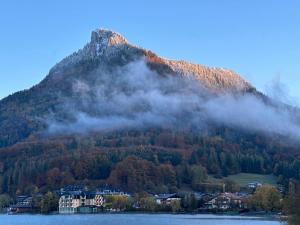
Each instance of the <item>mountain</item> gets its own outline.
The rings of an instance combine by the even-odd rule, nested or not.
[[[61,119],[67,116],[58,107],[64,103],[64,97],[72,97],[72,85],[75,80],[83,80],[92,83],[105,71],[109,71],[113,74],[115,69],[121,67],[138,60],[143,60],[149,69],[163,76],[173,76],[190,77],[198,82],[206,88],[215,92],[256,92],[255,88],[237,74],[229,70],[217,68],[211,68],[182,61],[170,60],[160,57],[148,50],[129,44],[127,40],[119,34],[109,30],[101,30],[92,31],[91,41],[82,49],[70,55],[54,66],[43,81],[30,89],[13,94],[0,101],[0,147],[8,146],[25,139],[35,133],[47,128],[47,124],[43,120],[50,115],[55,114],[56,118]],[[95,75],[92,71],[98,71]]]
[[[148,191],[152,193],[172,193],[180,190],[215,191],[224,186],[208,180],[208,173],[226,183],[226,177],[231,174],[244,173],[275,174],[278,178],[278,182],[286,186],[290,178],[300,179],[300,160],[299,143],[300,137],[299,110],[273,100],[259,92],[248,82],[232,71],[219,68],[211,68],[182,61],[170,60],[160,57],[148,50],[134,46],[119,34],[108,30],[97,30],[92,32],[91,41],[80,50],[67,57],[53,67],[43,81],[28,90],[18,92],[5,98],[0,101],[0,194],[7,193],[13,196],[20,193],[29,194],[38,190],[44,193],[72,184],[85,184],[92,187],[108,184],[132,192]]]

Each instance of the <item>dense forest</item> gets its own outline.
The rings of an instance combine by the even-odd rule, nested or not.
[[[300,156],[298,148],[280,142],[274,138],[266,137],[261,135],[239,132],[226,128],[219,128],[208,132],[177,132],[169,130],[156,129],[123,131],[108,133],[97,133],[87,136],[36,137],[32,136],[24,142],[0,150],[0,193],[8,193],[12,195],[23,193],[30,193],[37,187],[43,192],[54,190],[69,184],[85,184],[92,187],[97,187],[106,183],[130,192],[148,191],[154,193],[174,192],[180,189],[188,189],[198,191],[209,191],[207,180],[208,175],[223,179],[228,175],[243,172],[247,173],[274,174],[278,177],[278,182],[287,186],[289,178],[300,179]]]

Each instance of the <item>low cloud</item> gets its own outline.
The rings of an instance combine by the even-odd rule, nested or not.
[[[192,127],[201,130],[207,126],[207,122],[211,122],[226,126],[258,132],[262,132],[269,135],[275,134],[296,139],[300,139],[300,127],[293,112],[282,104],[275,107],[270,104],[266,104],[261,98],[251,94],[239,94],[221,93],[217,95],[212,93],[191,77],[181,77],[170,74],[169,76],[162,76],[149,69],[143,60],[141,60],[116,69],[112,72],[102,68],[86,76],[94,79],[85,78],[78,80],[74,80],[72,85],[73,97],[66,97],[62,109],[71,118],[62,122],[54,119],[48,119],[48,133],[87,133],[91,131],[109,131],[127,128],[164,127],[178,129]]]
[[[275,101],[280,102],[278,103],[282,102],[286,103],[290,105],[299,106],[299,100],[295,97],[291,96],[290,91],[288,87],[282,80],[280,75],[276,75],[278,76],[273,77],[273,79],[265,85],[265,90],[266,94],[270,97]]]

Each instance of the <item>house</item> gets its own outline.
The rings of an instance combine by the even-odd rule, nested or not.
[[[23,195],[21,196],[17,196],[16,203],[16,204],[9,206],[8,211],[9,214],[23,213],[27,213],[35,211],[34,210],[32,198],[31,196]]]
[[[277,184],[277,190],[282,194],[284,194],[286,191],[286,187],[285,189],[284,185],[279,184],[278,186]]]
[[[200,207],[202,210],[206,210],[207,209],[207,205],[206,203],[210,201],[214,198],[218,196],[218,194],[210,193],[198,193],[194,195],[196,196],[195,197],[199,203]]]
[[[62,196],[63,195],[71,192],[82,191],[87,191],[87,187],[83,185],[68,185],[56,191],[56,194],[57,192],[58,196]]]
[[[85,213],[94,213],[98,212],[98,208],[100,208],[104,203],[104,199],[101,193],[96,192],[78,191],[71,191],[65,193],[60,197],[59,202],[59,213],[64,214]]]
[[[244,204],[243,197],[239,196],[238,195],[233,193],[229,193],[225,192],[226,193],[221,193],[207,202],[205,204],[206,208],[212,210],[210,209],[222,210],[226,210],[239,208],[240,209],[244,207]]]
[[[176,194],[161,194],[159,195],[155,195],[155,199],[157,204],[160,205],[169,205],[173,202],[177,202],[179,201],[180,203],[181,199],[180,196]]]
[[[66,193],[61,196],[59,200],[59,213],[64,214],[78,213],[77,212],[80,205],[80,196],[81,192],[74,192],[76,191],[72,192]]]
[[[87,187],[82,185],[69,185],[59,190],[58,193],[60,197],[59,202],[59,213],[63,214],[86,213],[94,213],[100,211],[103,207],[108,196],[125,196],[129,197],[130,195],[120,190],[110,187],[106,185],[92,192],[87,191]]]
[[[248,183],[247,187],[250,189],[255,189],[261,186],[262,186],[262,184],[258,182],[250,182],[252,183]]]
[[[97,207],[102,207],[104,205],[105,201],[104,197],[100,192],[96,192],[95,194],[94,201],[94,205]]]
[[[103,186],[105,187],[101,187],[97,189],[97,192],[102,195],[104,196],[108,196],[112,195],[117,196],[124,196],[124,195],[129,197],[130,195],[127,193],[119,189],[114,188],[107,185]]]

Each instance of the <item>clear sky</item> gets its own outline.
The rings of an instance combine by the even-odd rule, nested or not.
[[[16,91],[28,88],[42,80],[54,64],[66,56],[82,47],[89,41],[91,31],[97,28],[107,28],[118,32],[125,36],[131,43],[150,49],[159,55],[167,58],[182,59],[209,66],[222,67],[236,71],[260,90],[264,91],[266,86],[275,78],[279,77],[293,97],[300,98],[300,1],[296,0],[147,0],[102,0],[51,0],[47,1],[35,0],[1,0],[0,13],[0,99]]]

